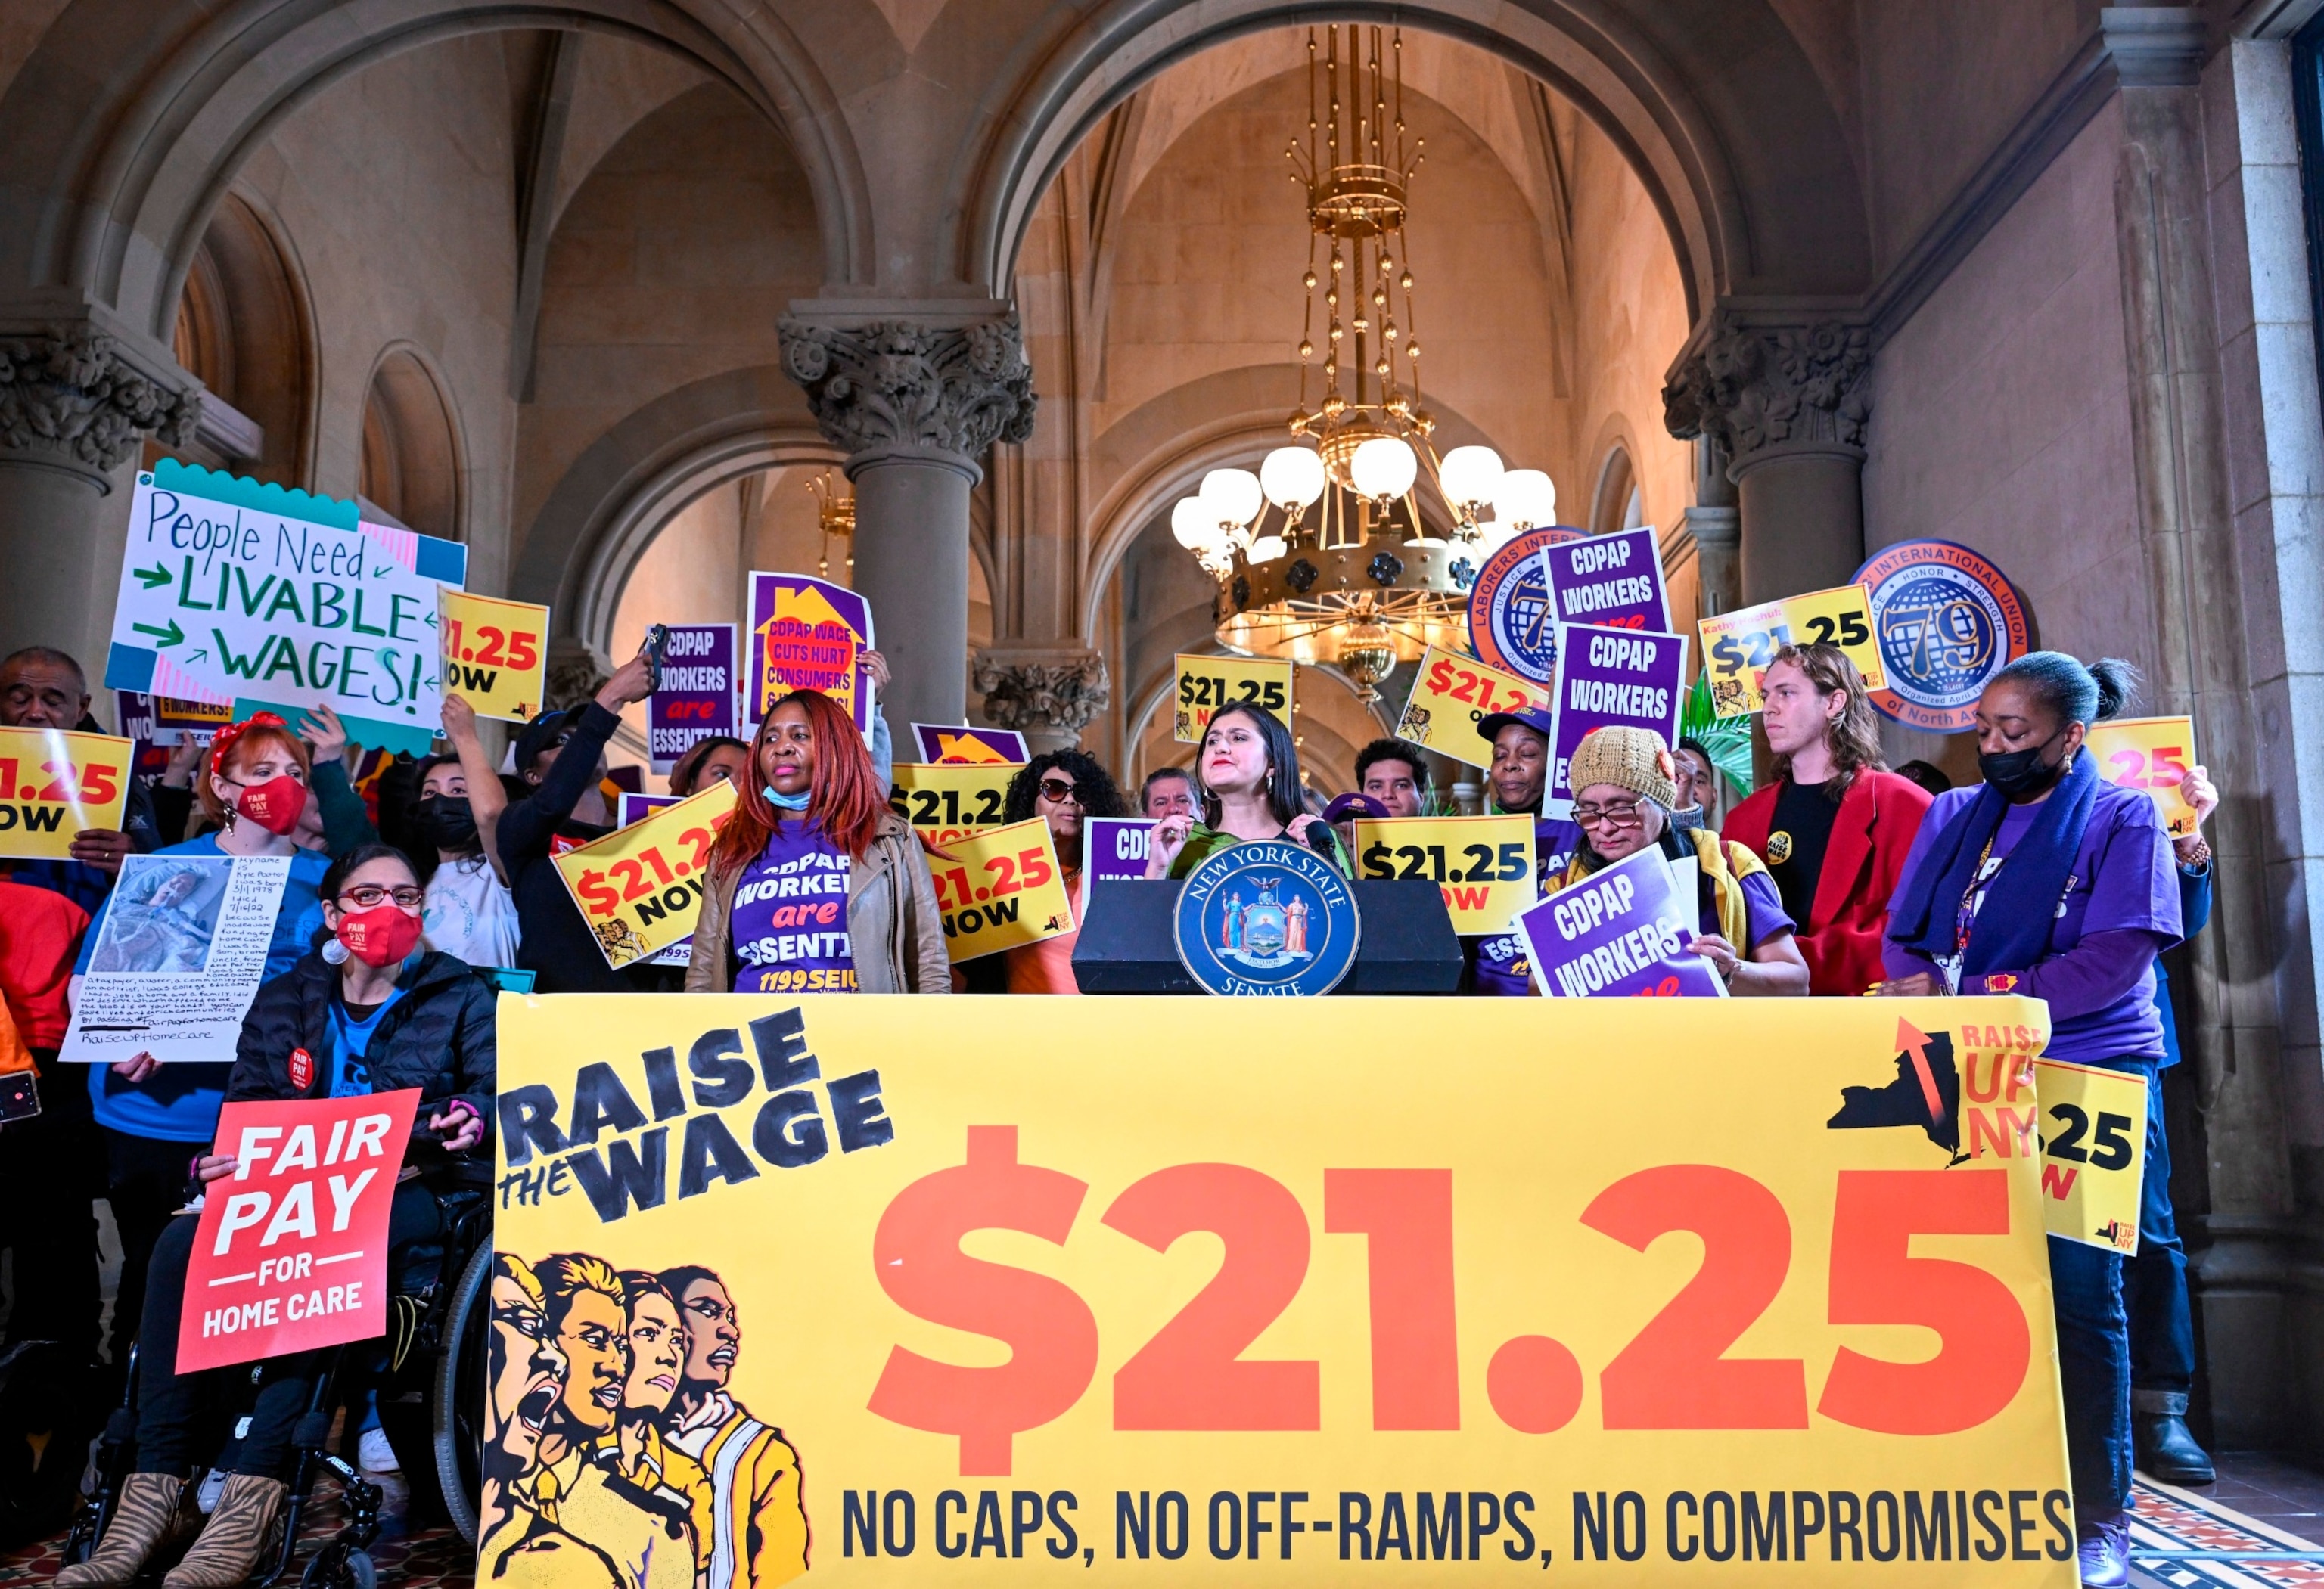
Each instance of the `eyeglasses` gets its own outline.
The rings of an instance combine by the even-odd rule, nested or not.
[[[1074,785],[1070,782],[1052,777],[1043,777],[1038,786],[1039,794],[1052,803],[1062,803],[1069,799],[1079,804],[1078,796]]]
[[[1642,825],[1641,803],[1636,799],[1624,802],[1609,802],[1602,807],[1585,804],[1572,805],[1571,814],[1577,825],[1587,828],[1603,823],[1614,829]]]
[[[390,900],[399,906],[407,909],[420,908],[424,903],[424,891],[417,886],[399,886],[392,888],[373,885],[358,885],[344,890],[338,897],[341,902],[351,903],[360,909],[372,909]]]

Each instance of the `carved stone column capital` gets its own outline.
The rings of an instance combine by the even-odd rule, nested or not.
[[[1730,458],[1729,477],[1738,479],[1766,455],[1844,448],[1861,459],[1869,412],[1870,335],[1868,328],[1831,319],[1802,325],[1748,325],[1724,309],[1715,318],[1709,338],[1664,389],[1666,427],[1675,437],[1709,436]]]
[[[1104,659],[1099,652],[1081,647],[1002,645],[978,653],[971,677],[974,689],[984,697],[984,715],[994,725],[1023,733],[1040,749],[1066,747],[1077,743],[1081,731],[1111,703],[1110,680]]]
[[[157,433],[171,446],[189,445],[200,415],[200,390],[173,389],[140,370],[124,355],[115,339],[86,323],[0,338],[0,455],[66,469],[108,487],[110,473],[136,453],[146,432]]]
[[[964,319],[843,317],[795,313],[783,316],[779,326],[785,374],[803,388],[824,436],[850,455],[850,475],[867,462],[897,455],[959,461],[973,477],[976,462],[996,440],[1022,443],[1032,432],[1037,400],[1017,315],[1011,308],[1001,314]]]

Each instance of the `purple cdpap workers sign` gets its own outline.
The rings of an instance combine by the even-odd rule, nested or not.
[[[1695,903],[1683,897],[1669,863],[1657,846],[1650,846],[1541,901],[1517,917],[1536,978],[1546,997],[1725,997],[1725,987],[1708,960],[1685,948],[1700,933]]]
[[[1085,820],[1084,839],[1084,877],[1093,882],[1144,878],[1148,859],[1148,837],[1155,824],[1154,820],[1140,818],[1092,818]]]
[[[684,753],[701,739],[721,736],[739,738],[735,670],[737,625],[729,623],[670,626],[659,685],[648,701],[650,770],[658,774],[668,774]]]
[[[1666,749],[1675,743],[1683,703],[1687,643],[1685,637],[1585,625],[1565,625],[1559,629],[1550,772],[1542,809],[1545,816],[1568,817],[1573,795],[1567,780],[1568,762],[1587,733],[1603,726],[1643,726],[1659,734]]]
[[[1655,530],[1649,528],[1560,542],[1544,547],[1540,554],[1556,623],[1584,624],[1659,632],[1670,629],[1664,575]]]

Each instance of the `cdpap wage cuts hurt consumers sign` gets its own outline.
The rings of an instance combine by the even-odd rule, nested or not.
[[[594,1551],[683,1539],[710,1584],[1036,1582],[1089,1572],[1158,1583],[1541,1582],[2071,1584],[2072,1535],[2036,1161],[2003,1153],[1962,1161],[1916,1077],[2028,1071],[2047,1023],[2037,1001],[1464,1001],[1438,1006],[1428,1068],[1378,1040],[1414,1007],[1352,997],[1237,1006],[1191,999],[1056,1000],[1040,1033],[956,999],[503,997],[497,1244],[514,1289],[524,1272],[658,1272],[684,1308],[690,1346],[663,1352],[657,1300],[641,1301],[646,1346],[623,1360],[576,1334],[561,1369],[495,1380],[492,1439],[503,1483],[479,1579],[567,1562],[556,1582],[596,1583]],[[611,1506],[541,1511],[534,1425],[665,1447],[686,1506],[651,1540]],[[620,1415],[587,1394],[623,1375]],[[620,1303],[600,1295],[575,1306],[618,1321]],[[1931,1040],[1900,1054],[1900,1015]]]

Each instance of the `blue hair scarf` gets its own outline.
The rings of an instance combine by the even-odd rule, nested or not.
[[[2079,751],[1989,886],[1961,960],[1960,978],[2031,968],[2047,951],[2056,913],[2094,807],[2098,780],[2093,756]],[[1955,954],[1959,904],[1973,883],[1987,842],[1997,831],[2008,804],[1989,785],[1984,785],[1931,845],[1921,866],[1891,904],[1888,938],[1932,960]]]

